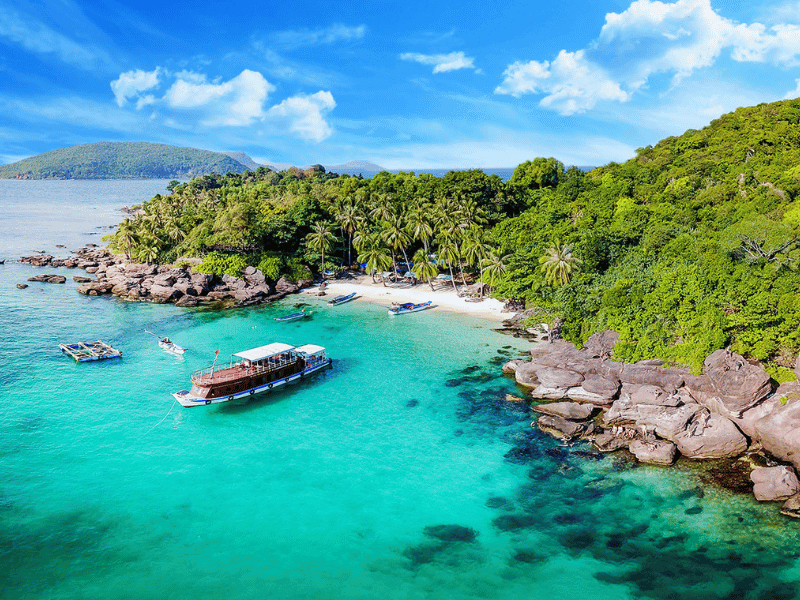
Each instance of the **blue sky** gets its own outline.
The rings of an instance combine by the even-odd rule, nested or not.
[[[338,164],[352,160],[369,160],[390,169],[510,167],[539,156],[554,156],[566,164],[597,165],[629,159],[637,148],[706,124],[738,107],[800,96],[800,2],[749,2],[712,0],[571,2],[566,4],[472,0],[424,2],[353,2],[310,0],[304,3],[103,1],[61,0],[0,0],[0,164],[61,147],[101,141],[148,141],[222,151],[244,151],[261,163]]]

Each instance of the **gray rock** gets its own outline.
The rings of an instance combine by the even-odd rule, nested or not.
[[[580,386],[584,379],[583,374],[573,371],[554,367],[540,366],[534,362],[534,367],[538,380],[544,387],[553,388],[567,388]]]
[[[502,370],[503,374],[514,374],[516,371],[519,365],[529,363],[527,361],[516,359],[508,362],[503,365]]]
[[[628,447],[631,441],[620,436],[614,435],[610,432],[604,432],[594,437],[592,442],[595,447],[602,452],[613,452]]]
[[[629,400],[632,404],[647,404],[663,406],[671,406],[675,407],[681,404],[680,398],[675,394],[670,394],[661,388],[650,384],[645,384],[641,385],[637,384],[624,383],[620,392],[620,398]]]
[[[606,331],[594,334],[587,339],[584,349],[594,357],[605,358],[611,356],[613,350],[619,339],[619,333],[610,329]]]
[[[747,448],[747,441],[745,437],[732,421],[719,415],[698,413],[700,417],[694,419],[686,430],[675,436],[673,440],[681,453],[688,458],[701,459],[730,458],[742,454]]]
[[[66,282],[66,277],[60,275],[50,274],[44,274],[28,278],[28,281],[37,282],[62,284]]]
[[[596,407],[589,405],[572,402],[555,402],[551,403],[541,404],[532,406],[533,410],[541,414],[559,417],[569,420],[576,420],[580,421],[589,419],[595,411]]]
[[[603,416],[605,426],[621,425],[633,423],[653,431],[661,437],[674,442],[680,433],[685,432],[690,423],[699,415],[709,415],[708,411],[698,404],[692,403],[674,407],[651,405],[635,405],[618,398]]]
[[[800,518],[800,493],[788,499],[783,505],[780,512],[785,515],[795,518]]]
[[[19,289],[26,289],[28,286],[29,288],[28,284],[17,283],[16,286]]]
[[[586,424],[578,423],[555,416],[545,415],[541,415],[537,421],[537,425],[539,429],[549,434],[562,439],[571,439],[583,435],[587,430]]]
[[[796,467],[800,469],[800,399],[788,399],[785,405],[779,399],[771,412],[765,416],[755,421],[754,425],[756,436],[766,451],[777,458],[790,462]]]
[[[533,363],[527,362],[521,362],[517,367],[514,373],[515,375],[515,381],[522,386],[530,388],[536,388],[539,384],[539,382],[536,371],[536,367]]]
[[[586,390],[584,386],[579,386],[567,389],[566,396],[575,401],[586,402],[599,406],[605,406],[612,403],[612,398],[610,397],[590,392]]]
[[[800,492],[800,483],[793,468],[785,466],[757,468],[750,472],[750,477],[754,484],[753,493],[758,501],[769,501],[786,500]]]
[[[537,399],[548,399],[557,400],[565,398],[569,388],[550,388],[540,384],[531,391],[532,398]]]
[[[728,410],[738,415],[755,405],[771,392],[770,376],[764,369],[757,365],[750,364],[741,356],[735,353],[729,353],[724,350],[717,350],[704,360],[704,374],[713,387],[714,393]]]
[[[673,393],[684,384],[684,375],[674,370],[661,368],[657,366],[637,364],[624,364],[619,371],[618,379],[624,383],[638,384],[642,385],[647,384],[656,386],[661,388],[669,394]]]
[[[606,378],[599,375],[590,374],[585,376],[582,386],[587,392],[593,393],[612,400],[618,393],[620,386],[620,381],[615,378]]]
[[[222,281],[229,289],[234,290],[239,290],[243,289],[247,286],[247,282],[245,280],[238,278],[226,274],[222,276]]]
[[[296,293],[300,288],[305,286],[299,286],[290,282],[284,278],[282,276],[276,284],[275,287],[276,292],[286,294],[292,293]]]
[[[663,440],[648,441],[636,440],[632,440],[628,447],[629,451],[634,454],[637,460],[644,463],[663,465],[670,465],[674,463],[677,452],[677,448],[675,444],[671,442]]]
[[[73,281],[77,283],[87,283],[92,281],[92,279],[87,277],[79,276],[73,276]]]
[[[96,296],[110,293],[114,286],[111,283],[94,281],[96,282],[85,283],[77,287],[77,292],[86,295],[92,295]]]
[[[184,295],[179,298],[174,305],[182,307],[194,307],[198,305],[199,301],[197,297],[190,295]]]
[[[176,300],[183,295],[179,290],[170,287],[159,285],[154,283],[150,288],[149,292],[151,299],[154,303],[164,303]]]

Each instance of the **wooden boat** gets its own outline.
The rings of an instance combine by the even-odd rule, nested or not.
[[[166,351],[170,353],[178,356],[182,356],[186,352],[187,348],[179,346],[167,337],[163,337],[145,329],[145,332],[158,338],[159,339],[158,343],[159,347]]]
[[[221,403],[267,391],[290,382],[301,379],[332,364],[332,360],[326,356],[325,348],[309,344],[297,347],[282,343],[273,343],[267,345],[233,354],[229,365],[216,368],[216,357],[212,366],[195,371],[191,377],[191,389],[172,393],[173,397],[184,407]]]
[[[82,342],[71,344],[59,344],[59,348],[78,362],[84,362],[102,360],[117,358],[121,358],[122,352],[114,348],[110,345],[100,340],[93,342]]]
[[[286,322],[293,321],[305,318],[310,316],[312,312],[306,313],[305,308],[299,312],[274,318],[275,321],[282,322]]]
[[[388,310],[388,315],[396,315],[414,312],[427,309],[432,307],[432,301],[426,301],[428,302],[418,304],[410,303],[397,304]]]
[[[327,303],[330,306],[334,306],[345,303],[352,300],[356,297],[356,292],[346,295],[341,295],[334,298]]]

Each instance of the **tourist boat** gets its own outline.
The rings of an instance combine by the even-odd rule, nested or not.
[[[398,304],[389,309],[388,312],[389,315],[396,315],[414,312],[424,310],[432,307],[432,301],[427,301],[427,302],[416,304],[412,303],[408,303]]]
[[[172,393],[173,397],[184,407],[221,403],[267,391],[292,381],[297,380],[331,365],[333,361],[325,355],[325,347],[309,344],[297,347],[282,343],[273,343],[267,345],[233,354],[228,366],[216,367],[216,361],[209,367],[195,371],[191,377],[191,389]]]
[[[350,293],[352,294],[338,296],[334,298],[327,303],[330,306],[334,306],[345,303],[349,301],[354,299],[356,295],[356,292]]]
[[[311,312],[307,313],[305,312],[305,308],[299,312],[274,318],[275,321],[282,322],[287,322],[302,319],[307,317],[311,315]]]

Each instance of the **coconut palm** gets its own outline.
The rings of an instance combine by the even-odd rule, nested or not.
[[[309,248],[317,251],[321,253],[321,267],[320,272],[323,278],[325,270],[324,264],[325,260],[325,252],[331,250],[336,239],[332,231],[332,227],[328,223],[320,222],[313,225],[312,232],[306,236],[306,242]]]
[[[510,255],[506,255],[502,257],[498,257],[495,253],[489,252],[487,257],[482,262],[481,276],[486,275],[487,281],[490,287],[494,287],[496,282],[506,274],[506,261]]]
[[[569,282],[572,274],[580,265],[582,261],[572,254],[573,244],[561,244],[560,241],[555,241],[547,250],[545,255],[539,258],[541,269],[545,276],[546,281],[552,285],[563,285]]]
[[[428,244],[433,236],[433,229],[429,221],[427,208],[422,204],[417,204],[408,211],[407,216],[408,227],[411,238],[415,241],[421,241],[426,254],[428,253]]]
[[[476,266],[480,269],[483,262],[487,257],[490,250],[489,246],[484,243],[481,235],[480,230],[474,230],[471,235],[466,238],[462,246],[464,258],[469,266]],[[483,271],[481,268],[480,273],[480,284],[481,298],[483,295]]]
[[[457,292],[455,281],[452,268],[453,263],[459,260],[459,252],[455,241],[446,238],[439,246],[439,251],[438,256],[447,263],[454,289]]]
[[[427,280],[433,292],[434,288],[432,281],[437,276],[439,271],[436,263],[432,260],[424,249],[419,249],[414,256],[414,272],[417,278],[421,281]]]
[[[115,245],[117,249],[125,248],[128,259],[132,258],[133,250],[137,243],[135,229],[131,220],[126,218],[120,225],[115,235]]]
[[[386,271],[391,264],[391,259],[387,252],[386,246],[385,248],[375,236],[366,240],[362,251],[356,259],[360,262],[366,262],[366,271],[372,274],[373,281],[375,281],[375,273]]]
[[[391,215],[388,220],[383,222],[381,234],[383,239],[392,251],[392,258],[396,279],[397,277],[397,264],[395,258],[397,250],[401,250],[405,259],[406,265],[409,263],[405,248],[410,243],[410,237],[406,232],[402,218],[399,216]]]
[[[358,228],[363,220],[360,210],[356,208],[353,204],[347,203],[342,206],[337,213],[336,217],[338,222],[342,229],[349,236],[348,251],[348,265],[352,264],[351,255],[351,251],[353,234]]]

